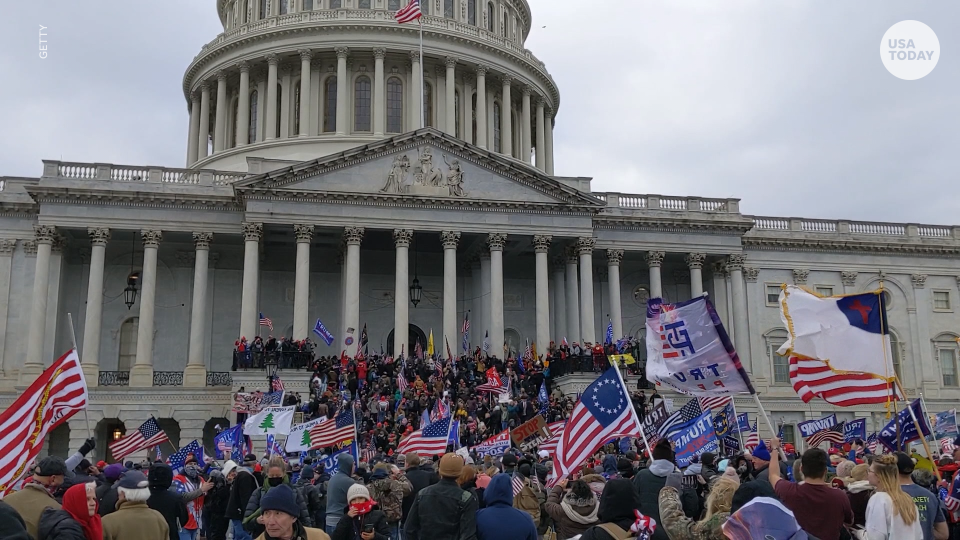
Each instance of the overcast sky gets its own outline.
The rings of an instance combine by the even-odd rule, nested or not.
[[[530,0],[535,22],[526,46],[546,63],[562,92],[555,147],[557,175],[594,177],[593,190],[741,198],[744,214],[960,224],[959,156],[960,6],[951,1],[827,0],[796,2],[765,0],[592,0]],[[181,88],[183,71],[201,47],[221,31],[213,0],[119,1],[78,2],[46,0],[7,3],[0,18],[0,96],[4,125],[0,132],[0,176],[40,176],[43,159],[182,167],[185,162],[187,111]],[[942,57],[931,75],[916,81],[903,81],[889,74],[880,61],[880,40],[891,25],[907,19],[923,21],[938,34]],[[39,59],[39,25],[47,26],[49,58]]]

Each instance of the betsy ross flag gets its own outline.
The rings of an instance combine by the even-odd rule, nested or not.
[[[146,421],[132,433],[121,438],[108,445],[114,461],[121,461],[126,456],[138,451],[158,445],[169,440],[168,437],[158,424],[155,418],[151,417]]]
[[[262,326],[267,326],[272,332],[273,328],[273,324],[271,319],[266,317],[265,318],[261,311],[259,314],[259,325]]]
[[[333,446],[355,438],[355,427],[354,422],[353,407],[349,407],[348,409],[339,414],[333,419],[326,420],[315,425],[310,431],[310,437],[312,448],[323,448]]]
[[[37,378],[0,416],[0,498],[4,495],[17,480],[24,476],[27,466],[35,460],[40,452],[47,434],[87,405],[87,388],[76,350],[71,349],[40,374]]]
[[[452,416],[447,416],[427,425],[423,428],[415,431],[400,441],[397,453],[401,454],[405,454],[409,452],[416,452],[422,456],[426,456],[439,455],[444,453],[447,445],[452,422]]]
[[[845,422],[841,422],[833,426],[816,432],[805,439],[809,447],[817,447],[825,441],[827,441],[833,444],[842,444],[844,441],[844,436],[843,434]]]
[[[641,437],[640,423],[633,408],[628,391],[616,367],[611,367],[586,388],[580,400],[574,408],[557,446],[555,464],[555,475],[552,480],[551,488],[574,471],[608,440],[621,437]]]
[[[402,24],[414,21],[420,19],[422,16],[420,5],[420,0],[410,0],[409,4],[396,12],[394,16],[398,23]]]
[[[464,352],[467,352],[469,348],[469,337],[470,323],[468,317],[469,313],[465,313],[464,321],[462,327],[461,331],[462,335],[462,348]]]

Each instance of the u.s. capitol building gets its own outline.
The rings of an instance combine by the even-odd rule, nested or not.
[[[394,352],[433,331],[438,344],[457,350],[465,312],[470,311],[472,348],[489,332],[490,342],[521,350],[526,342],[602,340],[609,320],[615,334],[643,337],[645,301],[652,295],[674,302],[707,292],[717,308],[772,417],[791,424],[835,410],[819,400],[805,406],[790,387],[787,360],[773,353],[787,337],[775,302],[781,283],[802,284],[823,295],[873,290],[882,281],[887,292],[895,365],[909,393],[922,393],[931,412],[951,407],[960,397],[958,366],[960,227],[744,215],[739,200],[596,192],[589,177],[566,177],[554,169],[554,133],[560,108],[560,92],[545,65],[523,46],[532,24],[527,0],[425,0],[422,66],[417,24],[400,25],[392,18],[401,0],[217,0],[224,29],[189,63],[183,81],[187,125],[185,168],[43,161],[36,178],[3,177],[0,202],[0,406],[8,406],[31,380],[71,345],[70,313],[92,398],[88,413],[100,442],[95,453],[102,458],[108,441],[155,415],[176,444],[203,437],[209,446],[215,424],[227,424],[233,390],[263,384],[263,372],[231,372],[233,342],[258,335],[260,314],[273,320],[273,335],[303,339],[320,318],[336,339],[332,345],[319,344],[318,355],[340,354],[366,324],[372,349]],[[87,432],[82,413],[49,437],[52,452],[78,447]],[[839,418],[874,417],[870,430],[879,426],[881,407],[836,410]],[[306,392],[306,378],[284,374],[287,390]],[[586,376],[569,376],[561,383],[568,392],[585,386]],[[415,278],[422,288],[415,308],[409,295]],[[741,412],[752,409],[749,400],[736,400]]]

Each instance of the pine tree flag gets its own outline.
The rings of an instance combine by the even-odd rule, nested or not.
[[[244,433],[251,434],[255,433],[259,434],[274,435],[286,435],[290,433],[292,422],[296,406],[289,406],[287,407],[267,407],[255,415],[250,416],[244,423]]]
[[[311,445],[310,434],[309,430],[304,430],[303,435],[301,441],[301,445],[304,446],[308,447]]]
[[[273,418],[273,412],[269,412],[263,420],[258,427],[258,429],[263,429],[264,433],[268,433],[270,429],[274,429],[275,427],[273,423],[274,419]]]
[[[314,445],[313,438],[311,435],[311,429],[322,421],[328,420],[324,415],[320,418],[292,426],[285,443],[284,449],[288,453],[303,452],[313,449]]]

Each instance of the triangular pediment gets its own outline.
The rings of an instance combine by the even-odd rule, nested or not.
[[[341,194],[349,194],[354,197],[427,199],[439,203],[460,204],[506,204],[560,206],[579,209],[604,207],[601,200],[560,183],[530,165],[484,150],[430,128],[426,128],[332,155],[248,178],[233,185],[239,193],[266,192],[287,197],[293,195],[312,197]]]

